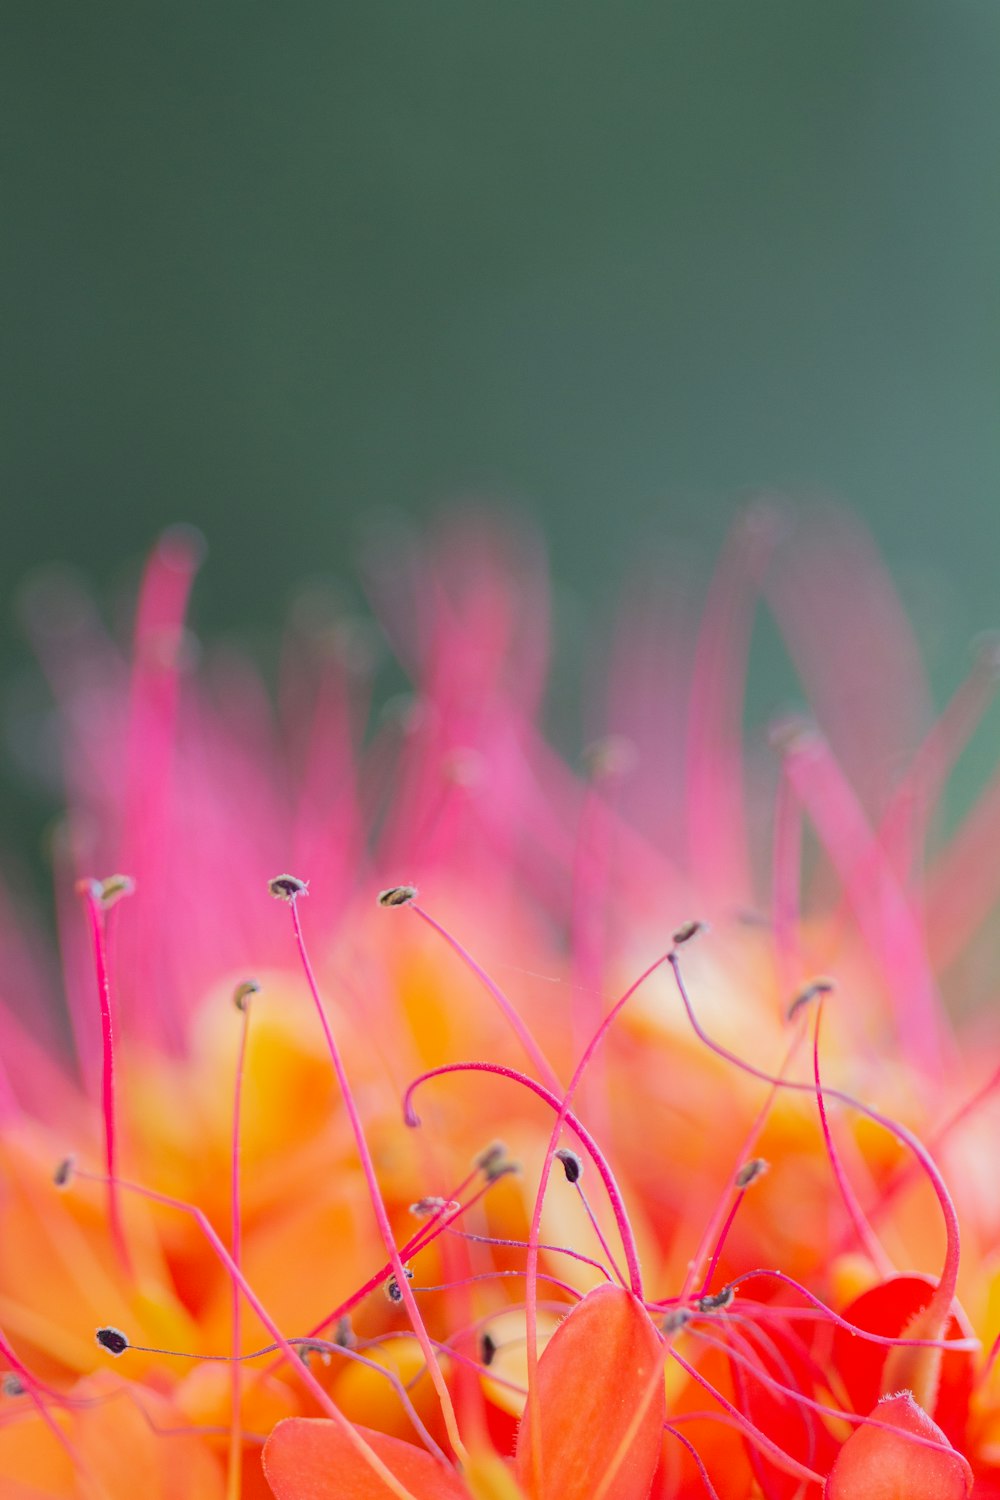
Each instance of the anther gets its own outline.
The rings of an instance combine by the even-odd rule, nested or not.
[[[579,1181],[583,1173],[583,1162],[578,1154],[567,1148],[558,1148],[554,1156],[562,1163],[567,1182],[574,1184]]]
[[[64,1189],[71,1183],[75,1168],[75,1156],[69,1155],[61,1160],[53,1172],[53,1182],[57,1188]]]
[[[334,1328],[333,1341],[337,1347],[348,1350],[354,1349],[357,1344],[357,1339],[349,1316],[345,1314],[339,1318]]]
[[[699,1312],[710,1312],[725,1309],[731,1305],[735,1297],[735,1288],[731,1285],[726,1285],[719,1292],[703,1296],[697,1299],[695,1305]]]
[[[663,1333],[669,1335],[677,1332],[687,1325],[692,1315],[689,1307],[679,1306],[670,1310],[662,1320],[661,1327]]]
[[[699,934],[707,929],[707,924],[699,920],[689,920],[676,929],[672,936],[672,942],[675,947],[686,944]]]
[[[122,1355],[129,1347],[129,1341],[126,1335],[120,1330],[110,1326],[97,1329],[96,1338],[99,1345],[116,1357]]]
[[[766,1159],[758,1157],[749,1160],[740,1167],[735,1177],[735,1184],[740,1190],[744,1190],[766,1173],[769,1169],[769,1164]]]
[[[12,1372],[6,1372],[0,1381],[0,1392],[6,1398],[15,1398],[25,1394],[25,1386],[19,1376]]]
[[[480,1351],[481,1361],[484,1366],[488,1367],[493,1363],[497,1350],[497,1345],[495,1340],[488,1331],[483,1331],[480,1340]]]
[[[442,1211],[459,1208],[459,1204],[454,1200],[449,1200],[439,1196],[426,1196],[408,1205],[410,1214],[417,1218],[428,1218]]]
[[[308,894],[308,883],[288,874],[283,874],[271,879],[268,883],[269,893],[276,899],[283,900],[289,903],[293,903],[297,897]]]
[[[821,975],[812,980],[800,990],[788,1007],[785,1018],[790,1022],[804,1008],[814,1000],[830,993],[834,990],[835,986],[834,980],[828,976]]]
[[[382,890],[377,897],[378,904],[383,907],[399,907],[411,903],[418,895],[417,888],[411,885],[401,885]]]
[[[392,1304],[400,1304],[403,1299],[403,1294],[394,1272],[388,1278],[384,1284],[385,1295]],[[409,1267],[403,1267],[405,1278],[412,1281],[414,1273]]]
[[[98,882],[99,894],[99,899],[104,910],[108,910],[121,899],[134,893],[135,883],[132,877],[122,874],[115,874]]]
[[[309,1366],[313,1355],[317,1355],[324,1366],[329,1366],[332,1358],[330,1350],[323,1343],[306,1341],[298,1347],[298,1356],[303,1365]]]
[[[508,1156],[505,1144],[500,1141],[494,1141],[475,1158],[474,1165],[483,1172],[488,1182],[492,1183],[503,1177],[519,1170],[518,1165]]]
[[[260,983],[255,979],[250,978],[241,982],[236,986],[233,996],[233,1003],[239,1012],[247,1012],[250,998],[261,991]]]

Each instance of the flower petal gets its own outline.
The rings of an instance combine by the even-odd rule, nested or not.
[[[824,1491],[825,1500],[965,1500],[971,1491],[972,1472],[965,1458],[949,1446],[946,1436],[908,1393],[884,1398],[870,1414],[883,1427],[866,1422],[855,1431],[842,1448],[830,1472]],[[925,1443],[910,1440],[914,1437],[940,1444],[949,1451],[927,1447]],[[885,1428],[897,1428],[900,1435]]]
[[[891,1337],[903,1336],[912,1319],[928,1302],[936,1285],[930,1278],[911,1274],[894,1276],[863,1293],[842,1310],[842,1316],[852,1324],[872,1332]],[[882,1379],[888,1353],[887,1347],[862,1340],[840,1327],[835,1330],[833,1359],[856,1412],[870,1412],[883,1389]],[[971,1351],[947,1351],[941,1359],[939,1390],[931,1415],[953,1446],[964,1447],[975,1364]],[[946,1339],[965,1338],[972,1331],[958,1308],[945,1329]]]
[[[538,1364],[540,1478],[533,1475],[531,1403],[519,1431],[516,1458],[517,1476],[531,1500],[622,1500],[646,1500],[658,1459],[665,1405],[660,1340],[647,1314],[629,1291],[607,1285],[590,1292],[565,1319],[552,1338]]]
[[[264,1473],[277,1500],[391,1500],[397,1500],[392,1489],[365,1460],[339,1425],[327,1419],[289,1418],[276,1425],[263,1449]],[[356,1429],[414,1500],[469,1500],[469,1493],[455,1472],[445,1467],[425,1451],[399,1439],[360,1427]]]

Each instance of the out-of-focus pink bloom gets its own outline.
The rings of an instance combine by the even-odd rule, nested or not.
[[[62,594],[34,606],[36,643],[59,706],[68,811],[54,841],[62,993],[19,912],[0,909],[0,1361],[9,1370],[0,1417],[0,1480],[13,1500],[42,1496],[455,1500],[656,1500],[910,1496],[922,1500],[1000,1493],[1000,1389],[990,1346],[1000,1331],[1000,1196],[993,1169],[997,1067],[990,918],[1000,892],[1000,774],[954,835],[938,827],[940,794],[991,696],[996,661],[986,649],[937,719],[905,615],[862,529],[837,512],[794,517],[760,507],[735,528],[704,597],[684,575],[638,578],[609,651],[608,683],[585,693],[588,752],[568,765],[542,732],[549,637],[545,565],[535,542],[473,517],[379,559],[369,582],[378,620],[412,690],[374,710],[372,628],[344,618],[296,619],[285,640],[274,698],[235,652],[199,654],[183,623],[200,548],[181,530],[163,538],[145,571],[129,654],[108,639],[86,602]],[[787,645],[807,709],[764,730],[746,730],[745,698],[753,616],[762,603]]]

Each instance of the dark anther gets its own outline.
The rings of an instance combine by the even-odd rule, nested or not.
[[[357,1340],[349,1316],[345,1314],[339,1318],[335,1326],[333,1341],[339,1348],[350,1350],[356,1348]]]
[[[786,1013],[786,1020],[791,1021],[805,1007],[813,1001],[830,993],[834,990],[835,986],[833,979],[827,976],[819,976],[803,987],[791,1002]]]
[[[583,1173],[583,1163],[578,1154],[567,1148],[559,1148],[555,1153],[555,1157],[562,1163],[567,1182],[574,1184],[579,1181]]]
[[[400,907],[408,904],[416,898],[418,892],[416,887],[409,885],[401,885],[386,889],[380,892],[377,898],[378,904],[383,907]]]
[[[417,1200],[409,1205],[410,1214],[418,1218],[428,1218],[447,1209],[456,1209],[460,1206],[456,1201],[437,1196],[430,1195]]]
[[[721,1289],[718,1293],[705,1295],[697,1300],[695,1304],[699,1312],[710,1312],[725,1309],[731,1305],[735,1296],[735,1290],[730,1284]]]
[[[252,978],[242,981],[237,985],[233,995],[233,1003],[239,1011],[244,1012],[248,1009],[249,1001],[252,996],[260,992],[261,986],[257,980]]]
[[[474,1165],[483,1172],[488,1182],[492,1183],[503,1177],[519,1170],[518,1165],[508,1157],[506,1145],[502,1142],[496,1140],[475,1158]]]
[[[690,1321],[691,1313],[687,1307],[679,1306],[666,1313],[661,1325],[662,1330],[665,1334],[670,1335],[679,1331]]]
[[[275,898],[291,903],[299,896],[308,894],[307,882],[301,880],[289,874],[284,874],[273,878],[268,883],[269,893]]]
[[[480,1349],[481,1361],[484,1366],[489,1367],[492,1363],[495,1357],[497,1350],[497,1345],[493,1337],[488,1331],[484,1331],[481,1336],[480,1343]]]
[[[676,929],[672,936],[673,946],[680,946],[687,943],[700,933],[706,929],[706,924],[699,920],[689,920]]]
[[[757,1157],[749,1160],[742,1165],[735,1176],[735,1184],[739,1189],[744,1190],[769,1170],[769,1164],[766,1159]]]
[[[13,1398],[25,1395],[25,1387],[19,1376],[12,1372],[6,1372],[0,1382],[0,1389],[4,1397]]]
[[[53,1174],[53,1183],[60,1189],[65,1188],[70,1184],[75,1166],[75,1158],[71,1155],[62,1159],[57,1166]]]
[[[392,1304],[400,1304],[403,1299],[402,1291],[394,1272],[388,1278],[384,1285],[385,1295]],[[413,1272],[409,1267],[404,1267],[404,1274],[407,1280],[413,1280]]]
[[[116,1357],[124,1353],[129,1347],[129,1342],[125,1334],[118,1329],[111,1326],[99,1328],[96,1333],[97,1342],[106,1350]]]

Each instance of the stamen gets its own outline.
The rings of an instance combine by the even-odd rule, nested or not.
[[[273,878],[268,882],[269,893],[276,899],[282,900],[292,905],[299,896],[308,895],[308,883],[288,874],[284,874]]]
[[[214,1253],[228,1273],[238,1283],[243,1294],[258,1317],[271,1334],[287,1359],[299,1370],[301,1377],[328,1416],[334,1420],[352,1446],[398,1500],[417,1500],[413,1493],[400,1482],[352,1423],[348,1421],[313,1374],[298,1359],[293,1346],[270,1316],[202,1210],[183,1200],[123,1179],[119,1183],[123,1189],[149,1201],[168,1206],[194,1219]],[[81,1169],[78,1174],[81,1180],[102,1181],[100,1176]],[[99,1343],[101,1333],[123,1336],[118,1329],[99,1330]],[[167,1353],[171,1351],[151,1350],[147,1352]],[[0,1345],[0,1352],[7,1352]]]
[[[72,1154],[61,1160],[53,1173],[53,1183],[58,1189],[66,1188],[71,1182],[75,1168],[75,1158]]]
[[[244,1012],[248,1009],[250,999],[255,994],[259,993],[261,987],[258,981],[254,979],[248,979],[237,985],[233,997],[233,1003],[237,1010]]]
[[[394,1304],[401,1304],[403,1300],[403,1294],[400,1282],[394,1271],[385,1282],[384,1289],[387,1300]],[[414,1273],[411,1268],[403,1266],[403,1277],[412,1282]]]
[[[577,1153],[567,1148],[559,1148],[555,1153],[555,1158],[562,1163],[566,1179],[571,1184],[576,1184],[580,1179],[583,1173],[583,1162]]]
[[[418,892],[417,887],[410,885],[402,885],[391,887],[380,892],[377,898],[378,905],[387,908],[393,908],[408,905],[416,899]]]
[[[76,889],[86,902],[93,948],[99,1001],[102,1039],[102,1107],[105,1142],[105,1159],[108,1183],[108,1210],[112,1239],[123,1267],[131,1276],[131,1265],[125,1237],[116,1183],[118,1166],[115,1073],[115,1049],[104,915],[109,906],[132,890],[129,877],[114,876],[105,881],[81,880]]]
[[[731,1306],[735,1298],[736,1290],[732,1284],[728,1284],[715,1294],[707,1294],[699,1297],[696,1301],[695,1306],[698,1312],[704,1313],[723,1310]]]
[[[794,1020],[800,1012],[814,1001],[834,992],[835,984],[833,979],[827,976],[819,976],[803,987],[789,1004],[786,1013],[786,1019],[789,1023]]]
[[[232,1128],[230,1231],[232,1261],[239,1268],[242,1262],[242,1225],[240,1168],[241,1146],[241,1105],[249,1029],[251,997],[261,991],[257,979],[249,978],[236,987],[233,999],[242,1021],[235,1073]],[[239,1500],[241,1486],[243,1437],[241,1420],[242,1368],[238,1358],[242,1343],[242,1300],[239,1285],[234,1281],[232,1285],[231,1312],[231,1329],[233,1360],[231,1371],[230,1402],[231,1406],[227,1479],[227,1500]]]
[[[610,1167],[598,1145],[587,1129],[570,1109],[562,1113],[562,1101],[552,1092],[526,1075],[502,1064],[469,1061],[441,1065],[420,1075],[409,1084],[404,1096],[404,1120],[409,1127],[419,1127],[420,1120],[413,1107],[412,1098],[417,1088],[434,1078],[455,1072],[488,1072],[515,1082],[532,1091],[562,1117],[583,1144],[601,1178],[609,1197],[623,1243],[631,1288],[641,1298],[641,1277],[636,1246],[620,1192]]]
[[[735,1178],[735,1184],[739,1190],[744,1191],[768,1171],[770,1163],[765,1159],[757,1157],[750,1160],[743,1165],[738,1171]]]
[[[923,1144],[908,1128],[842,1090],[828,1088],[823,1091],[827,1099],[834,1099],[861,1113],[883,1128],[912,1153],[927,1176],[940,1205],[946,1236],[946,1252],[937,1288],[921,1316],[922,1324],[934,1334],[926,1343],[931,1347],[938,1347],[955,1298],[960,1256],[960,1232],[957,1213],[941,1172]],[[689,1022],[700,1040],[716,1055],[728,1061],[745,1073],[762,1081],[795,1092],[816,1092],[814,1083],[791,1081],[769,1073],[746,1061],[726,1047],[710,1038],[700,1025],[682,976],[678,955],[674,952],[670,959],[676,985]],[[924,1345],[924,1340],[896,1340],[897,1350],[904,1343],[914,1347]],[[912,1387],[912,1380],[899,1378],[897,1388]],[[898,1377],[901,1373],[887,1361],[887,1379],[891,1371]],[[921,1401],[926,1410],[929,1402]]]
[[[494,981],[455,937],[411,897],[407,903],[421,920],[439,934],[472,972],[496,1002],[527,1054],[546,1083],[554,1091],[558,1091],[560,1086],[557,1074],[527,1026],[509,999]]]
[[[697,936],[707,930],[707,924],[700,920],[694,919],[684,923],[673,932],[672,941],[674,947],[685,945]]]
[[[100,1327],[96,1332],[96,1338],[99,1345],[114,1356],[119,1357],[131,1346],[127,1336],[120,1330],[111,1326]]]
[[[306,980],[316,1008],[355,1141],[379,1230],[408,1316],[427,1363],[429,1375],[438,1397],[449,1439],[460,1462],[464,1462],[467,1456],[458,1428],[453,1405],[442,1371],[408,1282],[395,1240],[360,1117],[340,1051],[326,1013],[305,943],[296,898],[306,890],[305,882],[286,874],[270,882],[271,893],[289,903],[294,934]]]

